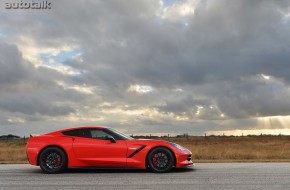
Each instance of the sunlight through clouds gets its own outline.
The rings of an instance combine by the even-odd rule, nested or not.
[[[162,9],[160,14],[161,18],[166,19],[168,19],[174,21],[182,20],[185,18],[187,18],[193,16],[195,11],[195,7],[199,2],[201,0],[195,0],[177,1],[173,1],[170,3],[166,3],[167,0],[164,0],[163,4],[163,9]]]
[[[130,85],[127,90],[129,92],[135,92],[139,94],[144,94],[149,93],[155,90],[154,89],[154,88],[148,85]]]
[[[59,81],[57,81],[57,84],[65,89],[71,89],[79,92],[85,94],[94,94],[96,87],[90,86],[85,85],[87,84],[79,85],[73,85],[67,84],[63,82]]]

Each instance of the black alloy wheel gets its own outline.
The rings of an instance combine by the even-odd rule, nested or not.
[[[57,147],[48,147],[42,151],[39,157],[39,164],[41,169],[46,173],[52,174],[57,173],[63,172],[67,167],[68,160],[66,155],[64,151],[61,149]]]
[[[147,157],[147,165],[150,170],[157,173],[161,173],[168,172],[173,168],[174,164],[174,157],[172,153],[169,149],[162,147],[158,147],[149,152],[149,153]]]

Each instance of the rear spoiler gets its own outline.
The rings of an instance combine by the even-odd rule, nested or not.
[[[34,137],[41,136],[39,134],[30,134],[29,137]]]

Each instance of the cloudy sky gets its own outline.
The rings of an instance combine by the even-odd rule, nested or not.
[[[156,0],[80,0],[76,1],[66,0],[51,0],[51,9],[5,9],[6,3],[21,2],[16,0],[1,0],[0,17],[0,134],[15,134],[20,135],[39,134],[63,128],[87,125],[103,125],[113,127],[129,134],[177,134],[188,133],[192,135],[215,134],[279,133],[290,134],[290,0],[284,0]]]

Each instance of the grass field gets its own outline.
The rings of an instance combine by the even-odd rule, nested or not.
[[[290,160],[290,137],[261,137],[218,137],[210,138],[212,137],[203,138],[205,137],[182,139],[172,139],[172,141],[178,143],[191,150],[192,154],[192,158],[194,162],[280,162],[284,161],[289,162]]]
[[[195,163],[202,162],[290,162],[290,137],[283,136],[279,137],[260,137],[200,137],[178,138],[170,138],[170,140],[179,144],[187,148],[192,151],[192,158]],[[5,141],[0,141],[0,164],[11,163],[27,163],[25,148],[25,143],[21,140],[7,141],[3,140]]]
[[[25,146],[27,145],[22,141],[24,140],[18,141],[20,140],[11,140],[7,141],[5,140],[1,140],[0,143],[0,164],[19,163],[28,163],[26,153]]]

